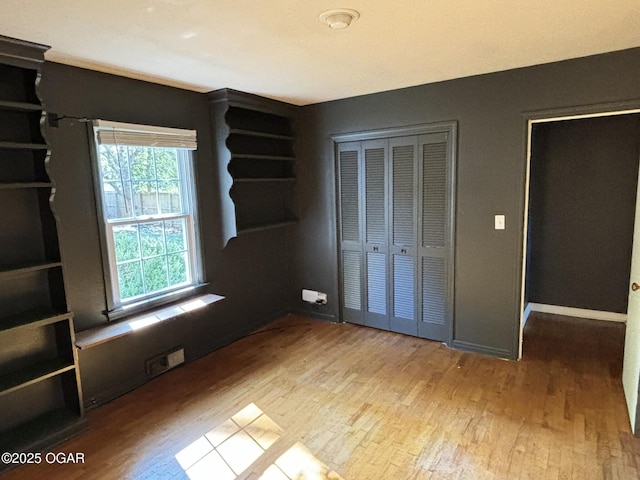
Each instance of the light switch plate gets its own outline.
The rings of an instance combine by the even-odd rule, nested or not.
[[[495,215],[495,230],[505,230],[505,215]]]

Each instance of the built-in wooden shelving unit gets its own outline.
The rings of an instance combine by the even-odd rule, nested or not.
[[[220,174],[232,176],[230,193],[235,209],[235,233],[240,234],[287,227],[297,222],[294,212],[293,197],[293,188],[296,179],[294,166],[296,160],[293,146],[295,138],[293,127],[294,107],[284,103],[232,90],[226,89],[210,93],[212,118],[218,144],[219,161],[227,168]]]
[[[3,207],[0,218],[3,227],[0,233],[0,445],[0,452],[33,452],[49,448],[84,429],[83,409],[72,313],[68,310],[63,275],[63,265],[59,250],[56,221],[50,206],[53,184],[47,173],[49,150],[41,128],[45,113],[36,91],[46,47],[0,36],[0,203]],[[11,465],[0,464],[0,472]]]

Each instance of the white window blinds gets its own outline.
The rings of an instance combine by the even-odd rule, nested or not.
[[[95,120],[93,124],[98,144],[121,145],[166,148],[179,148],[193,150],[197,150],[197,138],[195,130],[191,130],[161,127],[132,124],[99,120]]]

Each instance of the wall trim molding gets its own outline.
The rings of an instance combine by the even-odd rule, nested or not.
[[[335,315],[318,312],[313,312],[302,309],[297,309],[289,309],[288,312],[289,314],[308,317],[319,320],[334,323],[344,323],[342,320],[338,319]]]
[[[457,134],[457,120],[446,121],[423,124],[411,125],[361,131],[353,132],[331,134],[330,137],[336,143],[362,141],[366,140],[383,139],[405,136],[421,135],[430,133],[451,132],[455,141]],[[458,147],[456,143],[454,149]],[[454,163],[456,159],[454,155]]]
[[[86,412],[92,410],[109,402],[117,398],[141,387],[151,379],[145,376],[137,376],[137,377],[118,384],[98,393],[93,397],[84,399],[84,408]]]
[[[490,347],[474,343],[458,340],[453,340],[452,344],[453,348],[464,351],[473,353],[477,353],[487,355],[504,359],[515,359],[513,352],[505,349]]]
[[[529,309],[529,313],[534,311],[537,312],[568,316],[574,317],[613,322],[626,323],[627,315],[620,313],[594,310],[545,304],[533,303],[528,303],[524,313],[525,323],[528,316],[527,309]]]
[[[522,328],[524,328],[532,311],[533,311],[533,305],[531,302],[527,302],[527,303],[522,316]]]

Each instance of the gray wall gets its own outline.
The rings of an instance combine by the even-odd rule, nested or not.
[[[516,357],[519,329],[526,134],[525,126],[527,113],[580,106],[640,99],[640,49],[634,49],[604,55],[455,80],[309,106],[304,108],[299,123],[298,201],[301,223],[295,234],[294,271],[290,299],[295,308],[333,318],[338,316],[338,285],[335,199],[334,148],[330,135],[358,131],[453,120],[459,125],[455,265],[454,346],[512,358]],[[301,287],[327,291],[330,303],[319,311],[298,301]],[[506,231],[493,230],[493,214],[506,214]]]
[[[199,144],[196,163],[201,234],[208,291],[226,296],[224,301],[154,328],[80,352],[80,365],[85,401],[100,403],[146,382],[143,360],[179,345],[184,346],[187,361],[205,354],[249,332],[287,309],[286,289],[290,275],[286,231],[275,230],[244,235],[231,240],[226,248],[220,250],[221,215],[207,101],[205,95],[47,62],[44,66],[40,92],[48,111],[62,115],[182,128],[197,129]],[[86,124],[76,120],[60,120],[59,128],[48,128],[48,136],[52,150],[51,173],[58,187],[54,207],[59,220],[60,247],[65,263],[65,275],[70,308],[75,314],[76,330],[82,330],[104,324],[106,320],[102,313],[106,308],[93,185]]]
[[[527,281],[527,300],[531,302],[613,312],[626,313],[628,296],[639,155],[640,118],[637,114],[536,124],[534,128],[531,170],[529,220],[529,243]]]

